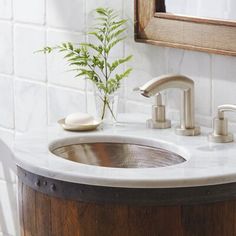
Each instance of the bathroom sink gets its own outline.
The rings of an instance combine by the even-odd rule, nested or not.
[[[101,142],[99,139],[95,141],[83,142],[73,142],[72,144],[68,143],[63,145],[51,145],[50,151],[55,155],[62,158],[75,162],[83,164],[90,165],[105,167],[120,168],[153,168],[169,166],[179,164],[186,161],[186,159],[179,155],[175,153],[165,149],[158,147],[153,147],[146,145],[134,143],[122,143],[121,140],[116,140],[116,142],[112,142],[107,140]]]

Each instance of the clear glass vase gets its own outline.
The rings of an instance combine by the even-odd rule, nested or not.
[[[105,124],[110,124],[112,125],[116,123],[117,119],[118,103],[119,97],[118,92],[116,92],[112,94],[106,95],[104,94],[100,91],[96,89],[95,92],[95,101],[97,118],[101,119],[104,125]]]

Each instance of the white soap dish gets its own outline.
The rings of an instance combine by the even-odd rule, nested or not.
[[[59,119],[58,124],[60,124],[64,130],[73,131],[88,131],[95,130],[102,122],[97,120],[93,120],[93,122],[92,123],[82,124],[77,124],[69,125],[65,123],[65,118],[60,120]]]

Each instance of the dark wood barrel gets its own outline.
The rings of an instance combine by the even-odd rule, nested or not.
[[[236,235],[236,183],[227,184],[211,186],[186,188],[148,189],[117,188],[94,186],[72,183],[56,180],[33,174],[18,167],[19,187],[19,200],[21,231],[21,236],[232,236]]]

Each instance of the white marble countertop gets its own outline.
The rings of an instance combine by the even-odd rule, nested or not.
[[[107,128],[92,132],[85,132],[77,133],[64,131],[57,125],[48,127],[43,130],[16,136],[14,147],[15,160],[17,165],[30,172],[47,177],[70,182],[101,186],[125,187],[136,188],[160,188],[183,187],[211,185],[236,182],[236,143],[222,144],[207,143],[207,134],[210,130],[202,127],[202,135],[194,137],[175,136],[174,129],[158,130],[147,129],[144,123],[131,124],[127,123],[122,123],[113,128]],[[141,144],[147,144],[148,146],[161,147],[182,155],[187,161],[177,165],[165,167],[155,168],[132,169],[110,168],[86,165],[72,162],[56,156],[50,152],[48,148],[55,140],[59,140],[63,144],[68,137],[75,138],[80,142],[88,138],[96,140],[100,138],[104,141],[117,141],[121,140],[128,143],[140,143],[142,138],[146,140]]]

